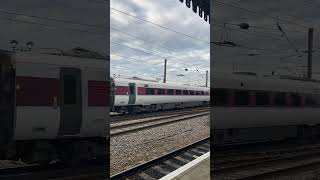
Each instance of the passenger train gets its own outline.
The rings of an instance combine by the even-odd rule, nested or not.
[[[209,103],[209,89],[204,87],[180,86],[168,83],[161,83],[137,80],[119,79],[111,79],[109,72],[109,58],[93,51],[80,48],[75,48],[70,50],[46,49],[11,52],[0,49],[0,160],[21,160],[27,163],[48,163],[54,160],[66,162],[76,162],[93,158],[106,157],[107,145],[110,138],[107,133],[110,110],[122,113],[131,113],[145,111],[153,111],[163,109],[190,107],[203,105]]]
[[[260,76],[250,73],[238,73],[226,76],[217,76],[213,78],[213,88],[211,89],[213,96],[211,103],[212,109],[211,117],[212,121],[211,127],[215,144],[221,144],[250,142],[301,137],[311,137],[319,135],[320,129],[320,81],[308,79],[285,76]]]
[[[113,94],[111,112],[124,113],[148,112],[161,110],[174,109],[207,105],[209,105],[210,97],[210,89],[207,87],[197,87],[185,85],[180,85],[169,83],[163,83],[147,81],[143,80],[125,79],[112,79]]]
[[[92,51],[87,50],[80,48],[69,50],[47,49],[18,52],[0,51],[0,155],[0,159],[9,159],[16,160],[21,159],[25,162],[37,162],[46,163],[58,159],[62,161],[69,161],[94,158],[102,156],[105,157],[106,150],[107,128],[107,114],[109,114],[110,85],[109,72],[109,58]]]

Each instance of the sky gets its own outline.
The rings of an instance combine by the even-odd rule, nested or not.
[[[300,51],[307,50],[308,46],[308,28],[314,27],[314,34],[313,45],[315,51],[319,51],[320,47],[319,43],[320,13],[320,0],[282,0],[281,2],[276,0],[261,1],[251,0],[217,0],[211,1],[212,5],[211,14],[211,31],[212,41],[218,42],[225,41],[230,41],[243,46],[241,47],[225,47],[214,45],[211,56],[213,65],[213,72],[223,74],[238,71],[250,71],[270,75],[273,70],[278,74],[301,76],[306,75],[307,53],[299,52],[301,58],[295,51],[296,48]],[[313,52],[313,77],[320,80],[320,62],[318,61],[320,52]],[[247,23],[250,25],[249,29],[244,30],[235,25],[240,23]],[[287,40],[277,28],[277,22],[289,40]],[[253,56],[248,56],[248,54],[256,54]]]
[[[26,48],[25,44],[29,41],[33,41],[34,45],[33,49],[47,48],[70,49],[77,47],[80,47],[106,54],[107,42],[107,18],[105,1],[99,0],[30,0],[26,1],[14,0],[2,0],[0,10],[0,22],[1,26],[0,31],[0,49],[11,50],[10,40],[14,40],[18,41],[18,48]]]
[[[167,59],[167,82],[201,86],[205,85],[205,76],[206,70],[210,70],[209,64],[210,60],[210,47],[208,42],[210,41],[210,24],[196,14],[183,3],[177,0],[111,0],[110,18],[111,30],[110,42],[111,48],[111,65],[110,72],[113,77],[127,78],[134,76],[152,80],[163,79],[164,63],[164,59]],[[126,13],[171,29],[191,36],[196,39],[189,38],[179,34],[129,16],[116,10],[119,10]]]

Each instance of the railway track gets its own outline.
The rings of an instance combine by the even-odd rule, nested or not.
[[[153,112],[149,112],[138,114],[133,114],[115,115],[111,115],[111,123],[117,122],[121,122],[123,121],[139,119],[143,118],[154,117],[170,115],[182,114],[189,113],[195,113],[200,112],[209,111],[209,108],[207,107],[200,107],[194,108],[194,107],[192,108],[188,108],[171,110],[159,111]]]
[[[206,138],[176,150],[154,159],[132,168],[114,175],[109,179],[114,180],[121,180],[125,179],[130,180],[152,180],[159,179],[188,163],[206,153],[210,151],[210,137]]]
[[[201,111],[197,113],[193,112],[194,113],[183,113],[185,114],[180,113],[172,115],[168,115],[159,117],[146,118],[128,121],[110,124],[110,137],[138,131],[145,129],[151,128],[164,125],[181,121],[183,121],[198,117],[206,116],[210,114],[210,112],[206,111]]]
[[[243,154],[239,153],[220,155],[216,155],[212,158],[216,160],[214,161],[211,166],[211,172],[215,180],[223,179],[224,180],[238,180],[261,179],[276,179],[279,177],[290,176],[293,172],[296,173],[303,172],[303,171],[318,167],[320,170],[320,144],[315,145],[308,145],[297,147],[286,148],[282,148],[274,150],[254,152],[244,152]]]
[[[88,163],[90,164],[85,164],[74,167],[67,167],[61,164],[52,164],[47,166],[35,165],[30,165],[17,167],[7,168],[0,168],[0,180],[10,180],[14,179],[25,180],[86,180],[105,180],[107,176],[106,173],[106,163],[92,163],[94,164]]]

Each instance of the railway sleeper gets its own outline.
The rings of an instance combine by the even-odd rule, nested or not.
[[[48,164],[51,162],[56,161],[65,163],[69,165],[74,165],[82,161],[85,161],[95,159],[106,156],[106,141],[105,137],[100,139],[90,139],[86,140],[74,139],[69,139],[46,141],[47,140],[37,141],[20,141],[12,142],[3,147],[0,151],[0,155],[2,159],[13,160],[17,160],[21,159],[24,163],[31,164],[35,163],[40,164]]]

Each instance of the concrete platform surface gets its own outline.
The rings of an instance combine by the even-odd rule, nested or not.
[[[210,152],[209,152],[205,154],[192,161],[176,170],[162,178],[159,180],[210,180]]]

